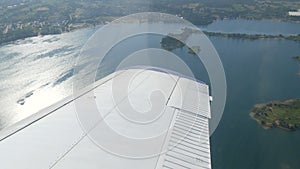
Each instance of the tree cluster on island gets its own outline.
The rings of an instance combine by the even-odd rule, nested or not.
[[[255,105],[253,109],[251,111],[250,116],[258,122],[262,127],[267,128],[280,128],[285,130],[292,131],[299,130],[300,128],[300,100],[298,99],[289,99],[291,100],[279,101],[273,101],[265,104],[261,104]]]
[[[293,41],[300,42],[300,34],[282,35],[283,34],[276,35],[258,34],[251,34],[233,33],[227,33],[213,32],[203,31],[206,35],[210,36],[214,36],[228,38],[246,39],[254,40],[261,39],[270,39],[285,40],[289,40]]]

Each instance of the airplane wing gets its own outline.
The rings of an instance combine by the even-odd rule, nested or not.
[[[156,168],[189,169],[211,169],[211,163],[209,133],[210,105],[209,89],[206,84],[177,74],[172,74],[152,69],[128,69],[119,71],[107,76],[75,94],[2,131],[0,135],[0,169],[45,169],[49,168],[78,169],[84,168],[89,169],[99,168],[108,169],[152,169]],[[148,115],[149,112],[156,113],[153,117]],[[129,88],[127,85],[129,77],[131,79]]]

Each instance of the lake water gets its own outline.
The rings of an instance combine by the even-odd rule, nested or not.
[[[254,104],[266,102],[273,100],[281,100],[291,98],[300,98],[300,77],[296,74],[299,70],[299,64],[290,57],[300,54],[300,43],[287,41],[269,40],[254,40],[256,41],[217,38],[211,38],[220,55],[223,62],[227,77],[228,91],[226,108],[224,112],[223,118],[217,130],[212,137],[212,159],[214,168],[221,169],[239,168],[248,169],[288,169],[290,168],[295,169],[300,168],[300,147],[299,143],[300,139],[300,132],[289,132],[278,130],[263,130],[248,114]]]
[[[300,68],[299,63],[291,58],[300,54],[300,43],[286,40],[255,40],[229,39],[217,37],[210,37],[222,60],[227,78],[228,88],[227,102],[223,118],[218,128],[211,138],[212,156],[213,169],[300,169],[300,132],[288,132],[277,129],[271,130],[263,130],[256,122],[250,118],[249,113],[253,105],[258,103],[291,98],[300,98],[300,78],[297,74]],[[30,38],[20,41],[15,44],[1,46],[0,51],[0,112],[1,128],[8,126],[65,97],[72,94],[73,71],[72,67],[78,57],[81,48],[96,29],[84,29],[75,32],[58,35]],[[204,28],[210,31],[218,31],[244,33],[259,33],[280,34],[300,33],[300,24],[268,21],[226,20],[228,21],[218,21]],[[119,44],[109,55],[105,60],[105,66],[100,69],[100,75],[110,73],[125,54],[146,47],[160,48],[160,36],[151,36],[137,36],[124,43]],[[183,48],[173,52],[178,55],[189,65],[200,80],[208,81],[208,77],[200,62],[197,58],[187,54],[187,48]],[[115,53],[119,50],[123,51],[122,55]],[[273,25],[279,25],[276,29]]]
[[[294,34],[298,34],[300,29],[300,24],[298,23],[287,22],[283,22],[267,20],[259,20],[261,21],[253,20],[247,20],[238,19],[234,20],[219,20],[207,26],[201,26],[202,30],[206,30],[215,32],[230,33],[235,33],[256,34],[261,34],[276,35],[283,34],[281,35]]]
[[[71,80],[74,62],[82,46],[94,30],[89,29],[69,33],[60,35],[54,35],[39,37],[29,38],[19,41],[14,44],[7,45],[0,47],[0,108],[0,128],[8,126],[54,103],[71,94],[72,90],[72,80]]]

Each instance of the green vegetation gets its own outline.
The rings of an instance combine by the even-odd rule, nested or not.
[[[167,36],[163,38],[162,37],[161,43],[161,47],[166,50],[171,51],[178,49],[180,49],[186,46],[185,44],[178,40],[172,37],[168,36]],[[199,50],[201,50],[199,46],[193,46],[190,48],[188,48],[188,53],[192,55],[195,55],[201,51]]]
[[[201,50],[200,46],[191,46],[193,47],[189,48],[188,53],[194,55],[195,55],[201,51]]]
[[[202,32],[209,36],[213,36],[229,38],[247,39],[253,40],[260,39],[273,39],[290,40],[300,42],[300,34],[296,35],[290,35],[284,36],[280,34],[281,35],[275,35],[257,34],[248,34],[232,33],[228,33],[210,32],[204,31]]]
[[[159,12],[168,13],[182,17],[197,25],[205,25],[211,23],[217,19],[235,18],[254,19],[270,19],[288,21],[300,21],[300,17],[289,16],[288,12],[300,9],[300,2],[293,0],[229,0],[205,0],[201,1],[195,0],[111,0],[32,0],[2,0],[0,3],[0,44],[28,37],[40,35],[54,34],[71,31],[75,29],[103,24],[112,20],[117,17],[128,15],[133,13],[144,12]],[[289,37],[299,39],[299,36]]]
[[[287,40],[300,41],[300,34],[296,35],[290,35],[286,37]]]
[[[224,33],[214,32],[210,32],[204,31],[204,33],[208,36],[213,36],[229,38],[247,39],[253,40],[260,39],[283,39],[286,38],[282,35],[272,35],[256,34],[248,34],[232,33]]]
[[[250,114],[262,127],[267,128],[279,128],[284,129],[290,131],[294,131],[300,129],[300,100],[296,99],[290,99],[292,100],[279,101],[275,101],[268,103],[255,105]]]
[[[292,57],[295,59],[299,61],[300,61],[300,55],[298,56]]]
[[[292,58],[298,61],[300,61],[300,55],[299,56],[295,56]],[[300,71],[299,69],[298,75],[300,76]]]
[[[166,50],[171,51],[182,48],[186,46],[185,43],[187,39],[188,39],[191,34],[196,33],[194,34],[200,33],[202,33],[197,30],[194,30],[190,28],[184,28],[181,33],[177,34],[174,34],[172,33],[162,38],[161,42],[161,47]],[[188,53],[194,55],[196,55],[196,53],[199,53],[201,49],[200,50],[200,46],[193,46],[189,48],[188,49]]]
[[[176,49],[182,48],[186,45],[184,43],[172,37],[168,36],[167,36],[163,38],[162,37],[161,43],[161,47],[166,50],[171,51],[175,50]]]
[[[300,42],[300,34],[298,35],[286,35],[288,36],[280,35],[276,35],[256,34],[248,34],[232,33],[228,33],[212,32],[204,31],[202,32],[208,36],[214,36],[227,38],[246,39],[252,40],[263,39],[270,39],[285,40],[289,40],[293,41]],[[162,48],[169,51],[172,51],[176,49],[182,48],[186,45],[184,43],[191,33],[196,33],[192,30],[187,28],[185,29],[184,29],[182,33],[178,34],[171,34],[162,38],[161,43]],[[200,46],[196,46],[189,48],[188,54],[189,53],[195,55],[195,51],[197,54],[200,50]],[[296,59],[300,60],[300,56],[296,56],[298,57],[293,57]]]

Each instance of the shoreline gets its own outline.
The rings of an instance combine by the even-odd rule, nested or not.
[[[52,35],[62,35],[68,33],[70,33],[82,30],[92,28],[90,29],[95,28],[100,28],[100,27],[104,25],[102,24],[98,24],[100,25],[94,25],[96,26],[90,25],[85,27],[81,27],[74,29],[72,29],[72,30],[59,33],[53,33],[40,35],[34,36],[28,36],[24,38],[17,39],[12,41],[0,43],[0,47],[7,45],[13,44],[21,40],[25,40],[29,38],[42,37]]]
[[[259,126],[266,130],[271,129],[271,127],[269,127],[262,125],[260,121],[254,117],[255,113],[254,112],[250,112],[249,115],[249,116],[259,124]]]
[[[257,34],[253,34],[235,33],[226,33],[216,32],[204,31],[202,32],[208,36],[220,37],[227,38],[241,39],[258,40],[264,40],[268,39],[277,40],[288,40],[298,42],[300,42],[300,34],[296,34],[282,35],[281,34],[277,35]]]
[[[233,33],[225,33],[209,31],[201,31],[204,33],[208,36],[212,36],[229,38],[246,39],[254,39],[252,40],[259,39],[269,39],[286,40],[290,40],[300,42],[300,33],[295,36],[299,35],[298,36],[296,40],[290,39],[288,38],[291,38],[296,35],[292,35],[292,34],[286,36],[280,35],[275,35],[257,34],[253,34]],[[3,41],[2,43],[0,39],[0,46],[11,44],[19,40],[23,40],[27,38],[29,38],[41,36],[54,35],[58,35],[66,33],[68,33],[84,29],[103,26],[103,24],[99,24],[95,25],[88,24],[83,26],[73,28],[69,31],[65,31],[58,33],[49,33],[41,35],[25,36],[27,37],[20,38],[10,41]],[[212,23],[203,25],[197,25],[197,27],[206,26],[218,21],[227,20],[236,20],[255,21],[272,21],[279,22],[296,23],[300,24],[300,21],[295,21],[279,19],[264,19],[266,18],[259,19],[255,19],[235,18],[227,18],[223,19],[217,19],[212,22]]]
[[[249,114],[249,116],[259,124],[262,128],[267,129],[277,128],[282,129],[288,131],[299,131],[300,129],[300,100],[298,99],[288,99],[290,100],[278,101],[272,101],[267,103],[261,104],[256,104],[252,109]]]
[[[298,61],[300,61],[300,55],[298,56],[294,56],[293,58]]]

